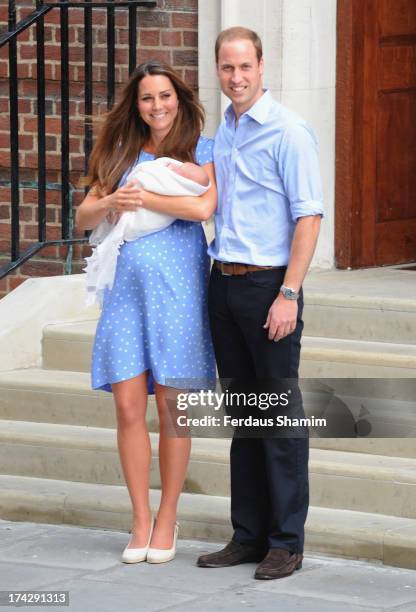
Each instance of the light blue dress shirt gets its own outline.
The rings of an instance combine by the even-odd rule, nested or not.
[[[225,262],[237,262],[265,266],[270,265],[277,266],[288,265],[290,248],[297,219],[304,216],[323,214],[322,191],[319,165],[317,140],[312,130],[303,119],[274,100],[267,89],[258,101],[240,117],[236,128],[234,111],[231,104],[225,112],[225,120],[221,123],[215,138],[214,157],[218,194],[218,206],[215,216],[215,238],[207,251],[213,258]]]

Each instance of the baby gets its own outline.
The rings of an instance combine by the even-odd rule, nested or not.
[[[166,158],[160,158],[164,166],[176,174],[196,183],[203,187],[208,188],[210,183],[208,175],[201,167],[194,163],[188,162],[180,162]],[[146,211],[145,209],[136,211],[136,214],[143,218],[150,215],[156,221],[159,215],[161,223],[160,229],[164,229],[166,226],[162,219],[167,218],[167,215],[162,215],[153,211]],[[126,184],[130,182],[140,182],[140,177],[137,171],[142,169],[142,164],[140,164],[126,177],[125,182]],[[120,219],[120,214],[113,211],[106,216],[108,222],[114,225]],[[156,228],[152,233],[158,229]]]
[[[166,162],[166,167],[170,169],[177,174],[198,183],[202,186],[207,187],[209,186],[209,178],[207,173],[201,167],[196,164],[189,162],[185,162],[180,165],[174,162]]]
[[[88,305],[96,300],[100,303],[105,289],[112,287],[119,250],[122,244],[165,229],[177,219],[167,214],[152,211],[141,207],[137,210],[125,212],[120,215],[111,213],[95,228],[90,237],[90,244],[95,247],[91,256],[87,259],[87,279]],[[121,183],[126,184],[136,181],[141,189],[168,196],[199,196],[205,193],[210,187],[209,176],[202,167],[190,162],[182,162],[169,158],[159,158],[154,160],[140,163],[128,174],[123,177]]]
[[[124,183],[135,182],[143,189],[166,195],[201,195],[206,192],[210,185],[209,178],[205,170],[196,164],[189,162],[181,162],[172,158],[162,157],[154,160],[140,163],[127,175]],[[157,231],[164,229],[176,220],[173,216],[139,207],[135,212],[125,212],[122,216],[129,220],[124,231],[124,240],[131,241]]]

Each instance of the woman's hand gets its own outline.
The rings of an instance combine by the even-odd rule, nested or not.
[[[131,182],[125,186],[119,188],[113,193],[99,198],[93,187],[78,208],[76,215],[76,224],[78,229],[83,230],[87,230],[94,229],[105,217],[109,218],[109,221],[114,223],[122,213],[130,211],[136,211],[141,205],[140,193],[144,193],[138,187],[136,182]]]
[[[113,193],[107,196],[106,197],[108,209],[121,213],[129,211],[136,211],[142,204],[142,199],[141,195],[144,191],[140,189],[135,182],[131,182],[124,186],[119,188]]]
[[[150,209],[151,207],[152,195],[158,195],[156,194],[152,194],[152,192],[147,191],[143,189],[139,189],[138,192],[137,201],[139,202],[139,206],[141,207],[148,208],[150,203]]]

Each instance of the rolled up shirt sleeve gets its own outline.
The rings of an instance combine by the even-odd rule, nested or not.
[[[306,124],[296,123],[291,123],[286,129],[280,143],[278,154],[278,168],[289,203],[291,216],[295,223],[300,217],[314,215],[324,216],[322,187],[318,155],[318,144],[314,133]]]

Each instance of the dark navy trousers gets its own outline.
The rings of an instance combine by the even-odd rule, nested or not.
[[[233,540],[243,544],[253,544],[265,551],[270,548],[281,548],[302,554],[304,545],[304,529],[309,503],[308,470],[309,442],[308,437],[238,437],[234,436],[231,446],[231,518],[234,530]],[[278,342],[270,341],[264,326],[270,306],[277,296],[286,271],[285,267],[249,273],[243,276],[226,276],[213,266],[211,273],[209,292],[209,314],[216,359],[220,378],[245,380],[252,379],[297,379],[300,355],[300,344],[303,325],[302,319],[303,301],[302,293],[298,301],[298,321],[294,332]]]

